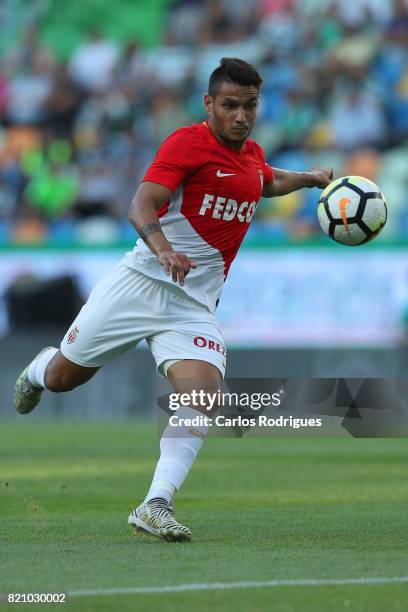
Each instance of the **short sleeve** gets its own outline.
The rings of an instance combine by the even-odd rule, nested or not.
[[[257,150],[257,154],[259,155],[260,161],[263,166],[263,185],[267,185],[269,183],[273,182],[275,173],[272,167],[266,162],[265,158],[265,154],[263,149],[258,143],[254,143]]]
[[[172,134],[161,144],[154,160],[144,175],[143,182],[148,181],[162,185],[174,192],[178,187],[197,167],[199,156],[196,137],[190,128],[182,128]]]
[[[273,182],[274,178],[274,171],[272,167],[270,166],[265,162],[264,167],[264,183],[265,185],[271,182]]]

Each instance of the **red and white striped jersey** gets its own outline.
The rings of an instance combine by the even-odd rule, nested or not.
[[[207,307],[210,311],[214,311],[230,267],[249,227],[262,193],[263,185],[273,180],[273,169],[266,164],[263,150],[254,140],[247,140],[242,150],[238,152],[226,147],[217,140],[205,122],[176,130],[161,145],[153,162],[147,171],[143,180],[163,185],[172,191],[172,197],[158,212],[163,232],[175,251],[184,253],[198,264],[198,268],[190,270],[182,289],[191,297]],[[157,258],[140,238],[133,250],[125,256],[127,265],[161,281],[174,284],[171,278],[166,275]]]

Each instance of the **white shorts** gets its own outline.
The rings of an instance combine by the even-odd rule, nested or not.
[[[185,294],[176,287],[149,277],[119,262],[111,273],[100,280],[92,291],[87,302],[81,310],[64,337],[60,347],[63,355],[72,362],[87,367],[100,367],[116,356],[136,346],[140,340],[146,339],[155,361],[159,373],[164,374],[163,365],[168,360],[176,361],[186,359],[203,360],[216,366],[224,378],[226,361],[226,352],[219,325],[215,316],[203,306]]]

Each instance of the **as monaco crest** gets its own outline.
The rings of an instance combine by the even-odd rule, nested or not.
[[[264,178],[262,170],[258,168],[259,177],[261,185],[261,190],[263,190],[264,180]]]
[[[69,344],[73,343],[76,339],[80,331],[78,326],[75,326],[75,327],[71,329],[68,335],[67,340],[68,344]]]

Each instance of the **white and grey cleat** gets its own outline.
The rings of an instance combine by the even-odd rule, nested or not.
[[[183,542],[190,541],[192,536],[190,530],[185,526],[177,522],[174,517],[174,509],[165,499],[159,498],[155,498],[145,502],[139,506],[129,515],[128,522],[133,528],[135,533],[149,534],[158,538],[161,538],[171,542]]]
[[[16,382],[14,389],[13,401],[15,409],[21,414],[26,414],[32,411],[37,406],[41,399],[41,396],[44,389],[41,387],[37,387],[30,382],[28,376],[28,371],[29,365],[21,373]],[[38,353],[31,363],[35,361],[46,351],[53,347],[46,347]]]

